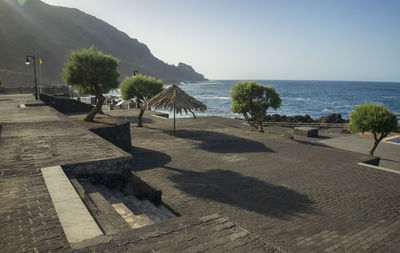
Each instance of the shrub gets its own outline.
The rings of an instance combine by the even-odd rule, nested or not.
[[[231,111],[235,113],[241,113],[249,123],[259,129],[260,132],[264,132],[263,131],[262,121],[265,119],[268,107],[271,107],[275,109],[280,108],[281,100],[279,95],[273,87],[265,86],[256,82],[246,81],[243,82],[239,82],[233,87],[230,95],[232,99],[232,106]]]
[[[356,106],[354,110],[350,114],[350,122],[348,127],[350,131],[356,133],[371,132],[374,137],[374,142],[369,150],[369,154],[372,156],[380,141],[384,138],[391,132],[397,130],[397,122],[398,120],[395,114],[391,112],[385,107],[381,105],[377,105],[373,103],[367,103],[362,105]]]
[[[87,94],[95,95],[96,105],[90,113],[85,118],[86,121],[92,121],[97,113],[102,111],[102,106],[105,99],[103,94],[108,92],[112,89],[118,88],[119,84],[118,80],[119,76],[119,73],[117,69],[119,63],[118,60],[109,55],[103,53],[94,47],[90,47],[89,49],[84,49],[73,51],[69,54],[68,59],[63,71],[62,76],[63,80],[69,85],[76,87],[80,95],[89,95]]]
[[[148,99],[159,93],[163,90],[163,81],[150,76],[138,75],[135,76],[127,77],[121,85],[121,92],[123,100],[135,99],[137,103],[139,103],[141,109],[138,118],[138,127],[142,127],[142,120],[146,107],[144,103]]]

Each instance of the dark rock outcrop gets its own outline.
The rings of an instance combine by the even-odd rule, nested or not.
[[[301,116],[301,115],[290,116],[275,114],[273,115],[267,115],[264,121],[269,122],[285,122],[304,123],[312,123],[315,121],[308,115]]]
[[[340,113],[333,113],[326,116],[325,116],[315,120],[313,119],[308,115],[304,115],[304,116],[300,115],[290,116],[275,114],[271,115],[267,115],[264,121],[267,122],[282,122],[303,123],[348,123],[349,121],[350,120],[343,119]]]
[[[340,113],[332,113],[327,116],[319,118],[320,119],[315,120],[316,123],[346,123],[349,121],[344,119],[343,119]]]

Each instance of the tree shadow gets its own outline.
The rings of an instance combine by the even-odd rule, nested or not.
[[[197,198],[206,198],[217,202],[226,204],[258,213],[283,219],[288,216],[297,216],[297,213],[308,213],[313,211],[312,204],[314,203],[307,196],[282,186],[270,184],[252,177],[244,176],[232,171],[228,170],[217,169],[207,170],[203,172],[183,170],[167,166],[163,166],[163,168],[176,172],[167,177],[175,183],[178,189]]]
[[[275,151],[267,147],[262,143],[232,135],[217,132],[201,130],[178,130],[175,132],[175,136],[181,138],[193,140],[196,144],[193,148],[205,150],[209,152],[218,153],[242,153],[265,152],[275,152]],[[164,130],[165,133],[173,135],[173,131],[169,130]]]
[[[171,157],[165,153],[147,149],[133,146],[132,147],[130,152],[134,158],[134,170],[136,171],[140,171],[147,170],[159,167],[161,167],[171,161]]]
[[[324,147],[329,148],[331,146],[328,146],[325,144],[319,142],[313,141],[308,141],[295,139],[292,141],[306,145],[315,146]]]

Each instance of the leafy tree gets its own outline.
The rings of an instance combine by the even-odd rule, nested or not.
[[[62,75],[63,80],[69,85],[76,87],[79,94],[82,95],[95,95],[96,104],[92,111],[85,118],[86,121],[92,121],[97,113],[102,111],[102,106],[105,99],[103,94],[108,92],[112,89],[118,88],[119,84],[118,80],[119,76],[119,73],[117,69],[119,61],[111,56],[103,53],[93,46],[88,49],[82,49],[71,52],[68,57],[68,60],[64,68]]]
[[[397,122],[398,120],[395,114],[391,112],[385,107],[381,105],[377,105],[373,103],[365,103],[367,104],[356,106],[355,109],[350,114],[350,122],[348,127],[350,131],[355,133],[364,132],[368,131],[372,133],[374,137],[374,142],[369,150],[369,154],[372,156],[380,141],[384,138],[391,132],[397,130]]]
[[[264,132],[263,129],[262,122],[265,118],[268,108],[271,107],[275,109],[280,108],[281,100],[279,95],[273,87],[265,86],[261,84],[255,82],[247,81],[239,82],[233,87],[230,95],[232,99],[232,106],[231,111],[235,113],[241,113],[249,123],[259,129],[260,132]]]
[[[141,109],[138,118],[138,127],[142,127],[142,120],[146,107],[145,103],[147,99],[148,99],[159,93],[163,90],[163,81],[150,76],[145,76],[139,74],[139,75],[128,77],[125,79],[121,85],[121,92],[123,100],[135,99],[138,104],[139,104]]]

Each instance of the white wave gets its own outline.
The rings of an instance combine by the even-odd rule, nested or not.
[[[332,110],[325,108],[321,111],[324,112],[332,112]]]
[[[214,100],[212,99],[218,100],[216,99],[225,100],[231,100],[231,98],[230,97],[222,96],[210,96],[204,95],[195,96],[198,97],[196,98],[203,99],[210,99]]]
[[[308,101],[311,99],[309,98],[295,97],[282,97],[283,100],[289,100],[304,101]]]

